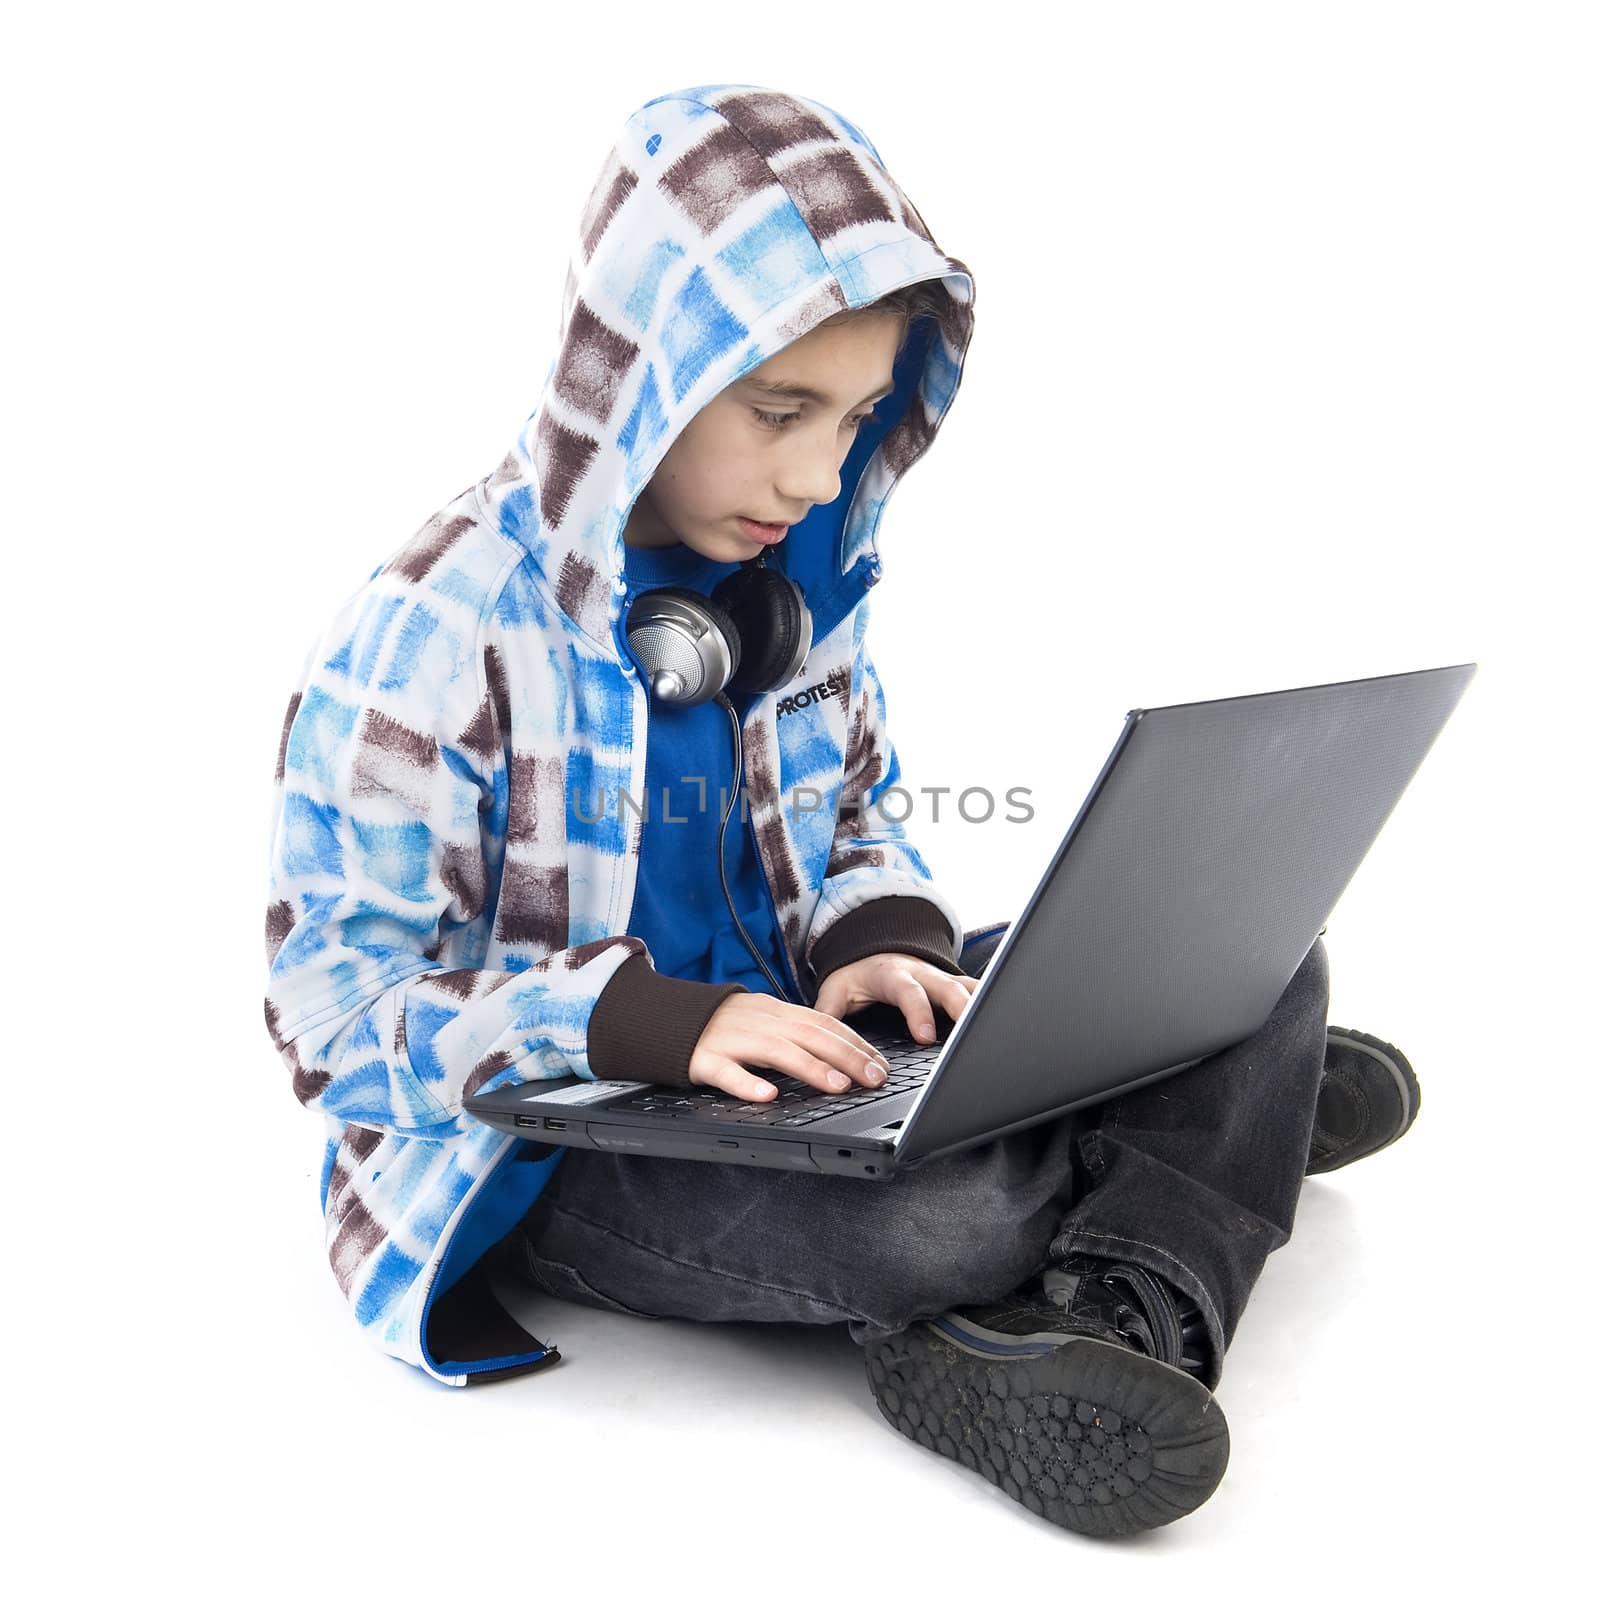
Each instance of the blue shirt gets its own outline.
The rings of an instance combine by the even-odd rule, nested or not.
[[[790,982],[769,892],[756,851],[752,820],[732,789],[734,774],[734,728],[726,709],[714,700],[693,707],[660,705],[649,703],[645,795],[634,797],[644,815],[635,898],[627,932],[646,943],[657,971],[667,976],[705,982],[740,982],[754,993],[775,993],[751,957],[731,917],[717,871],[718,823],[733,798],[723,843],[728,887],[743,926],[781,985]],[[630,602],[644,591],[671,583],[707,595],[740,564],[714,562],[682,544],[665,548],[623,547]],[[754,699],[748,694],[724,690],[741,719]],[[777,997],[798,1003],[797,997],[780,991]]]

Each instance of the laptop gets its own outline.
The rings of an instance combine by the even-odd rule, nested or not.
[[[878,1002],[843,1019],[889,1060],[887,1083],[829,1094],[764,1065],[749,1069],[779,1085],[778,1099],[755,1105],[713,1088],[570,1077],[513,1085],[466,1099],[471,1116],[541,1144],[825,1173],[874,1181],[1157,1081],[1249,1036],[1263,1026],[1478,669],[1470,664],[1129,712],[1114,747],[1021,914],[1007,925],[959,1019],[940,1016],[933,1042],[913,1041],[898,1009]]]

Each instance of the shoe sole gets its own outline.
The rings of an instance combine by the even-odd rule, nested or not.
[[[1228,1464],[1229,1436],[1223,1412],[1206,1386],[1180,1370],[1098,1338],[1069,1336],[1040,1355],[1038,1342],[998,1336],[994,1351],[981,1353],[938,1326],[949,1317],[921,1323],[869,1346],[867,1353],[868,1382],[882,1416],[907,1438],[977,1472],[1028,1510],[1073,1532],[1098,1537],[1125,1535],[1169,1523],[1196,1509],[1214,1492]]]
[[[1387,1071],[1394,1083],[1402,1103],[1402,1113],[1399,1125],[1389,1138],[1357,1155],[1329,1161],[1318,1158],[1307,1164],[1307,1176],[1321,1175],[1370,1156],[1392,1145],[1406,1133],[1415,1121],[1420,1109],[1421,1097],[1420,1084],[1410,1063],[1397,1047],[1372,1035],[1335,1025],[1328,1025],[1326,1031],[1329,1039],[1379,1062]]]

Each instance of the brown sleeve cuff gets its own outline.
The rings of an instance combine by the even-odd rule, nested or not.
[[[646,1081],[677,1087],[690,1087],[689,1064],[700,1036],[715,1010],[732,994],[751,992],[740,983],[711,984],[674,978],[657,972],[646,955],[638,952],[622,964],[604,986],[591,1012],[587,1035],[588,1065],[596,1078]]]
[[[959,975],[962,970],[953,948],[950,925],[943,913],[930,901],[914,896],[886,896],[865,903],[841,917],[818,941],[809,959],[819,987],[830,973],[868,955],[890,952],[915,956],[944,971]]]

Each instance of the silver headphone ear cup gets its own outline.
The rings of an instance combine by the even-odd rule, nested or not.
[[[665,586],[647,591],[631,604],[625,626],[627,643],[640,668],[653,702],[663,705],[690,706],[707,702],[723,691],[740,665],[741,652],[738,632],[727,610],[709,597],[679,586]]]

